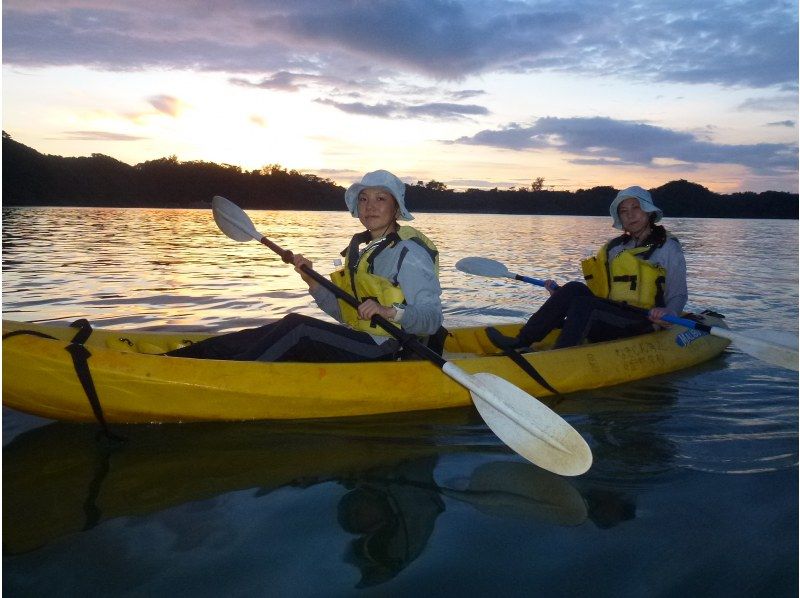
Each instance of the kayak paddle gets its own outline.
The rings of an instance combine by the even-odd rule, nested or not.
[[[798,339],[796,334],[782,331],[755,329],[736,331],[721,327],[711,326],[680,317],[666,315],[661,320],[730,340],[744,353],[771,364],[796,371],[798,370]],[[521,276],[510,272],[506,266],[499,261],[482,257],[466,257],[456,263],[456,269],[469,274],[490,277],[509,278],[544,287],[545,280]]]
[[[508,269],[504,264],[496,260],[482,257],[467,257],[459,260],[455,265],[458,270],[469,274],[487,277],[508,278],[517,280],[544,287],[545,280],[527,277],[512,273]]]
[[[376,314],[372,320],[408,348],[437,366],[448,376],[469,390],[477,409],[491,430],[504,442],[522,456],[542,468],[566,476],[579,475],[588,470],[592,462],[591,450],[579,433],[562,418],[538,400],[502,378],[488,373],[469,374],[455,364],[446,360],[381,316]],[[257,231],[249,217],[242,209],[221,196],[214,196],[212,203],[213,216],[221,231],[231,239],[242,242],[255,239],[279,255],[285,263],[293,263],[293,253],[282,248]],[[301,266],[302,271],[339,298],[357,309],[358,300],[309,267]]]

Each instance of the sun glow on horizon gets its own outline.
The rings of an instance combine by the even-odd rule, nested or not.
[[[100,152],[131,165],[174,155],[181,161],[199,160],[238,166],[248,172],[272,163],[332,180],[346,186],[366,171],[387,167],[409,182],[437,180],[454,189],[528,187],[535,178],[544,177],[546,189],[569,190],[605,185],[621,188],[635,183],[652,188],[682,177],[719,192],[773,188],[778,177],[753,174],[744,166],[733,164],[693,164],[670,158],[657,158],[650,164],[596,165],[553,147],[523,151],[451,142],[484,129],[500,130],[517,112],[527,110],[531,119],[545,115],[567,118],[578,111],[583,101],[577,97],[580,80],[566,77],[559,84],[552,75],[533,82],[510,74],[476,77],[463,82],[464,87],[486,87],[486,101],[501,108],[484,116],[443,119],[401,117],[379,118],[347,113],[320,101],[318,90],[310,85],[292,93],[231,84],[232,74],[165,70],[110,73],[79,67],[54,67],[27,70],[4,66],[4,83],[15,90],[13,96],[4,93],[4,128],[13,138],[43,153],[78,157]],[[753,143],[755,139],[733,128],[733,115],[719,120],[730,128],[703,129],[703,103],[699,96],[688,102],[679,97],[680,86],[644,86],[619,82],[608,91],[593,96],[592,112],[624,120],[626,112],[618,104],[618,95],[640,94],[644,108],[639,115],[651,115],[654,126],[679,130],[682,123],[698,132],[701,137],[715,134],[729,143]],[[672,104],[684,105],[680,123],[673,122],[654,107]],[[772,128],[762,137],[777,142],[787,137],[786,127]],[[745,101],[746,92],[731,92],[726,101],[732,104]],[[751,131],[761,116],[750,113],[738,119],[748,119]]]

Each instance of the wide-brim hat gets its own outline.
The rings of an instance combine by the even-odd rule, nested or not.
[[[360,182],[352,184],[346,191],[345,196],[345,202],[352,216],[358,217],[358,196],[363,189],[370,188],[380,188],[385,190],[391,194],[397,202],[400,214],[399,218],[403,220],[413,220],[414,218],[407,209],[405,205],[405,184],[398,178],[390,172],[383,170],[378,170],[365,174]]]
[[[632,186],[619,192],[608,209],[613,220],[613,227],[622,230],[623,226],[618,213],[618,209],[621,202],[629,198],[634,198],[638,200],[640,208],[647,213],[656,213],[653,223],[661,220],[663,216],[663,211],[654,204],[651,194],[646,190],[638,186]]]

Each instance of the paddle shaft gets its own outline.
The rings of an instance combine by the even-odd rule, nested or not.
[[[421,343],[413,336],[408,334],[379,314],[375,314],[371,319],[372,323],[378,325],[395,338],[404,346],[418,354],[419,356],[429,360],[441,369],[447,364],[446,360],[426,346]],[[308,266],[304,265],[299,268],[318,283],[330,291],[339,299],[344,301],[357,310],[360,304],[354,297]],[[288,264],[293,264],[294,255],[291,251],[283,249],[263,235],[259,241],[281,257],[282,261]]]
[[[769,331],[752,331],[738,332],[727,328],[709,325],[689,319],[666,314],[660,317],[660,320],[732,341],[745,353],[771,364],[797,371],[798,363],[796,338],[777,340],[760,337],[759,332],[765,333]],[[544,287],[546,282],[539,279],[522,276],[508,272],[502,264],[493,260],[487,260],[489,270],[484,274],[479,271],[483,263],[472,264],[473,268],[468,273],[490,276],[502,276]],[[649,314],[649,310],[628,306],[639,311]],[[505,269],[504,273],[496,274],[501,268]]]
[[[712,334],[712,327],[702,323],[687,319],[666,314],[659,319],[666,322],[694,329],[708,334]],[[543,287],[545,287],[545,281],[540,279],[522,276],[514,273],[513,277],[517,280]],[[649,313],[649,310],[628,305],[628,307],[639,310],[643,313]],[[714,328],[714,332],[719,333],[720,329],[727,333],[724,329]],[[729,337],[725,334],[717,334],[721,336]],[[558,288],[557,284],[554,288]]]
[[[545,286],[545,281],[541,279],[533,278],[524,276],[517,274],[513,274],[514,278],[517,280],[543,287]]]

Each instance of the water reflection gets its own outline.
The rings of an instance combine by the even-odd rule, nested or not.
[[[642,484],[673,469],[680,446],[665,434],[682,391],[680,384],[663,378],[597,392],[568,395],[558,405],[559,411],[576,414],[571,421],[591,444],[596,462],[590,473],[574,481],[559,477],[516,458],[486,429],[473,409],[441,410],[412,414],[306,422],[265,422],[118,427],[129,440],[118,445],[99,440],[96,426],[55,423],[21,434],[4,448],[4,551],[11,555],[38,549],[60,537],[90,529],[113,518],[140,517],[189,504],[197,506],[232,492],[253,489],[255,498],[265,497],[281,487],[304,489],[333,482],[345,489],[334,517],[345,533],[352,535],[347,561],[361,570],[363,587],[391,579],[422,553],[449,501],[459,501],[483,515],[560,526],[576,526],[588,521],[605,530],[635,518],[635,500]],[[441,464],[454,455],[468,455],[472,466],[464,476],[437,482],[435,474],[452,476],[453,464]],[[708,365],[700,368],[710,374],[721,368]]]
[[[445,504],[434,481],[433,473],[438,457],[434,455],[394,464],[390,467],[371,469],[352,479],[341,481],[349,491],[339,501],[337,520],[342,529],[357,536],[350,544],[345,561],[358,567],[362,576],[357,587],[367,587],[386,582],[394,577],[422,553],[433,531],[437,517],[445,510]]]
[[[120,430],[131,439],[120,447],[96,445],[94,426],[49,425],[4,411],[4,588],[9,595],[65,594],[64,575],[69,575],[73,595],[186,595],[257,594],[349,595],[354,584],[391,578],[374,590],[399,596],[427,586],[429,571],[452,571],[452,592],[520,594],[519,580],[533,581],[544,596],[612,588],[616,595],[636,596],[643,586],[660,595],[708,593],[708,570],[725,572],[714,577],[718,594],[735,595],[757,578],[772,580],[763,590],[770,595],[796,594],[797,537],[785,523],[797,520],[797,376],[753,360],[734,349],[704,366],[641,382],[563,397],[556,407],[591,444],[596,460],[588,474],[568,481],[542,471],[509,452],[471,409],[334,422],[144,426]],[[3,307],[5,317],[19,320],[87,318],[105,327],[229,330],[257,325],[292,312],[319,315],[294,272],[256,244],[233,244],[218,232],[207,210],[3,208]],[[447,326],[523,320],[546,296],[531,285],[462,275],[452,265],[470,254],[494,257],[520,273],[569,280],[579,278],[578,260],[612,234],[607,218],[418,214],[417,225],[439,244]],[[724,311],[732,328],[795,329],[797,320],[797,222],[669,219],[687,251],[691,306]],[[254,223],[283,245],[312,257],[322,273],[329,271],[349,236],[338,239],[330,231],[353,229],[348,213],[253,212]],[[741,251],[730,261],[732,238],[736,246],[755,247],[771,242],[770,256]],[[664,553],[676,555],[668,564],[682,576],[664,575]],[[254,554],[277,566],[253,567]],[[685,504],[697,504],[698,512],[687,518]],[[588,562],[599,565],[578,578]]]
[[[570,481],[520,461],[509,461],[509,455],[496,456],[477,445],[442,446],[436,442],[441,429],[462,429],[466,435],[475,423],[472,410],[458,409],[390,419],[368,418],[336,422],[203,424],[125,427],[126,443],[112,443],[98,438],[95,426],[56,423],[21,434],[4,448],[3,543],[6,556],[38,550],[66,536],[85,531],[116,518],[131,517],[143,524],[150,515],[175,509],[215,508],[218,500],[267,500],[277,488],[308,489],[333,482],[345,489],[333,517],[347,534],[355,535],[347,560],[361,570],[365,586],[391,578],[422,553],[448,500],[457,500],[488,516],[537,521],[548,525],[575,526],[587,519],[586,502]],[[457,453],[485,461],[469,470],[464,480],[435,481],[438,463]],[[243,489],[254,491],[249,497],[230,498]],[[197,529],[191,535],[195,542],[202,542]]]

